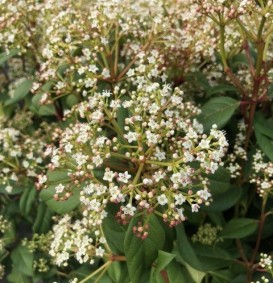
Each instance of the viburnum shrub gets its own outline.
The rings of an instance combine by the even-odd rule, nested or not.
[[[273,2],[268,0],[204,0],[160,0],[156,1],[140,0],[78,0],[0,0],[0,236],[0,278],[6,282],[16,283],[47,282],[167,283],[272,282],[273,188],[272,64]]]

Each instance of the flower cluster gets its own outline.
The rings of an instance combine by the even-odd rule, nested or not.
[[[235,138],[235,144],[234,142],[232,153],[229,154],[229,161],[227,167],[227,168],[230,172],[232,178],[237,178],[241,173],[242,167],[241,165],[242,161],[248,160],[247,159],[247,154],[244,145],[246,137],[246,127],[243,121],[238,122],[238,132]]]
[[[265,157],[264,156],[260,150],[256,150],[258,151],[254,154],[253,159],[252,166],[254,171],[250,178],[250,182],[256,184],[258,193],[261,197],[265,195],[271,194],[272,196],[273,190],[272,191],[273,185],[273,163],[269,161],[265,161]]]
[[[67,266],[69,259],[73,257],[80,263],[87,263],[93,264],[96,258],[102,258],[105,253],[104,245],[106,241],[100,229],[96,230],[90,229],[89,219],[85,218],[75,220],[74,221],[70,215],[66,215],[61,218],[56,218],[57,222],[53,227],[53,231],[50,239],[51,241],[50,246],[49,255],[53,257],[54,263],[58,266]]]
[[[89,223],[96,227],[101,224],[106,215],[105,209],[109,202],[119,204],[120,210],[117,216],[122,223],[126,223],[138,211],[152,212],[162,216],[164,220],[173,226],[185,220],[184,209],[185,204],[190,204],[192,212],[197,212],[202,203],[208,205],[212,199],[208,187],[207,174],[214,173],[222,163],[222,158],[226,152],[227,141],[222,131],[217,130],[215,125],[207,135],[203,133],[203,126],[193,117],[200,112],[192,103],[183,101],[183,91],[177,88],[173,91],[169,85],[161,85],[157,83],[149,82],[128,94],[123,88],[115,87],[113,94],[108,90],[101,92],[95,92],[89,100],[76,105],[71,111],[67,112],[66,118],[71,122],[69,127],[62,131],[58,147],[49,146],[44,154],[51,156],[51,163],[48,169],[66,172],[71,181],[55,185],[55,199],[60,201],[69,198],[75,190],[80,190],[80,201],[83,208],[83,215],[89,219]],[[38,187],[45,187],[51,185],[46,176],[41,176],[38,182]]]
[[[0,236],[1,234],[0,241],[0,252],[3,252],[4,249],[6,244],[6,240],[5,235],[9,230],[11,226],[11,223],[6,219],[5,219],[3,215],[0,215]]]
[[[0,159],[0,183],[7,193],[12,193],[14,188],[17,187],[26,185],[25,182],[27,182],[32,178],[36,178],[39,173],[43,172],[42,162],[43,164],[42,155],[46,143],[46,139],[43,135],[42,128],[40,131],[36,131],[35,134],[30,133],[25,129],[32,123],[31,116],[24,112],[22,113],[18,112],[14,117],[12,121],[3,120],[0,125],[1,132],[0,133],[0,152],[1,150]],[[25,119],[21,119],[23,115]]]

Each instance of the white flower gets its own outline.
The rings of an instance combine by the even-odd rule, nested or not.
[[[191,206],[192,212],[198,212],[198,211],[200,207],[198,204],[192,204]]]
[[[168,200],[165,194],[161,194],[161,195],[157,197],[158,202],[160,205],[164,205],[168,203]]]
[[[98,67],[97,66],[93,64],[94,65],[89,65],[88,70],[93,73],[95,74],[98,70]]]
[[[101,73],[104,78],[109,78],[110,77],[110,73],[108,69],[104,68],[102,72],[103,73]]]
[[[5,187],[5,189],[7,193],[11,193],[13,189],[13,187],[9,185]]]
[[[137,141],[138,135],[137,133],[133,132],[129,131],[131,132],[129,132],[123,136],[128,140],[129,143],[131,143],[134,141]]]
[[[45,183],[47,180],[47,176],[45,175],[39,175],[38,178],[38,183],[41,184]]]
[[[65,188],[66,187],[62,184],[60,184],[54,188],[56,189],[55,190],[57,194],[58,194],[62,193]]]
[[[134,76],[135,74],[135,70],[130,68],[127,73],[127,76],[130,77]]]
[[[96,256],[101,257],[103,257],[105,251],[102,247],[98,247],[96,250]]]
[[[103,159],[98,155],[93,157],[92,156],[92,160],[96,167],[100,166],[103,162]]]
[[[119,173],[118,176],[118,181],[125,183],[128,183],[128,181],[131,177],[131,175],[127,173],[129,172],[127,171],[124,173]]]
[[[200,197],[201,198],[205,200],[209,200],[207,199],[212,196],[211,195],[207,190],[199,190],[197,193]]]
[[[129,203],[128,203],[126,207],[122,207],[122,212],[123,210],[124,214],[129,214],[127,215],[133,216],[135,214],[136,208]]]
[[[78,166],[81,166],[87,162],[88,158],[88,156],[80,153],[76,153],[78,154],[75,154],[72,156],[76,162]]]
[[[209,143],[210,145],[210,141],[209,140],[205,140],[203,138],[199,144],[199,146],[203,149],[209,149],[210,147]]]
[[[112,171],[108,169],[107,171],[107,168],[104,174],[103,179],[104,180],[110,182],[112,182],[115,175],[116,174]]]
[[[70,143],[67,143],[64,148],[67,153],[71,153],[71,151],[73,147],[74,146]]]
[[[176,201],[175,200],[175,205],[182,205],[186,200],[186,199],[181,193],[179,194],[174,195],[174,197]]]

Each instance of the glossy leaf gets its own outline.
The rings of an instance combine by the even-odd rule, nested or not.
[[[6,61],[18,54],[19,50],[15,49],[13,49],[8,52],[4,52],[0,54],[0,65],[4,64]]]
[[[127,264],[131,281],[135,283],[143,282],[142,275],[145,274],[145,270],[150,269],[152,264],[156,258],[159,250],[163,247],[165,239],[164,231],[156,217],[157,216],[151,215],[149,218],[149,236],[144,240],[137,237],[133,232],[133,227],[137,225],[140,220],[139,218],[135,218],[131,220],[125,239],[124,245],[125,249],[125,255],[127,260]]]
[[[207,103],[204,104],[202,108],[201,107],[202,112],[199,117],[199,120],[204,126],[205,131],[207,131],[211,128],[213,124],[217,124],[218,128],[222,128],[229,120],[232,116],[237,108],[239,107],[240,103],[240,102],[232,98],[228,97],[218,97],[210,99]]]
[[[25,80],[17,86],[14,92],[14,93],[13,97],[6,101],[5,106],[7,106],[17,102],[23,99],[29,92],[32,86],[33,80]]]
[[[220,237],[228,239],[240,239],[250,235],[255,232],[258,226],[258,221],[254,219],[244,218],[236,218],[238,219],[233,219],[228,222],[224,227],[219,236]]]
[[[31,276],[33,275],[33,255],[26,246],[19,246],[12,252],[11,257],[13,264],[20,272],[26,275]]]

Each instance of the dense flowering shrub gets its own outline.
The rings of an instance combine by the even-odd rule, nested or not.
[[[204,0],[163,0],[155,1],[109,0],[76,1],[62,0],[0,0],[0,242],[0,278],[10,283],[67,282],[159,283],[246,282],[272,282],[272,186],[273,182],[272,125],[272,34],[273,2],[266,0]]]

